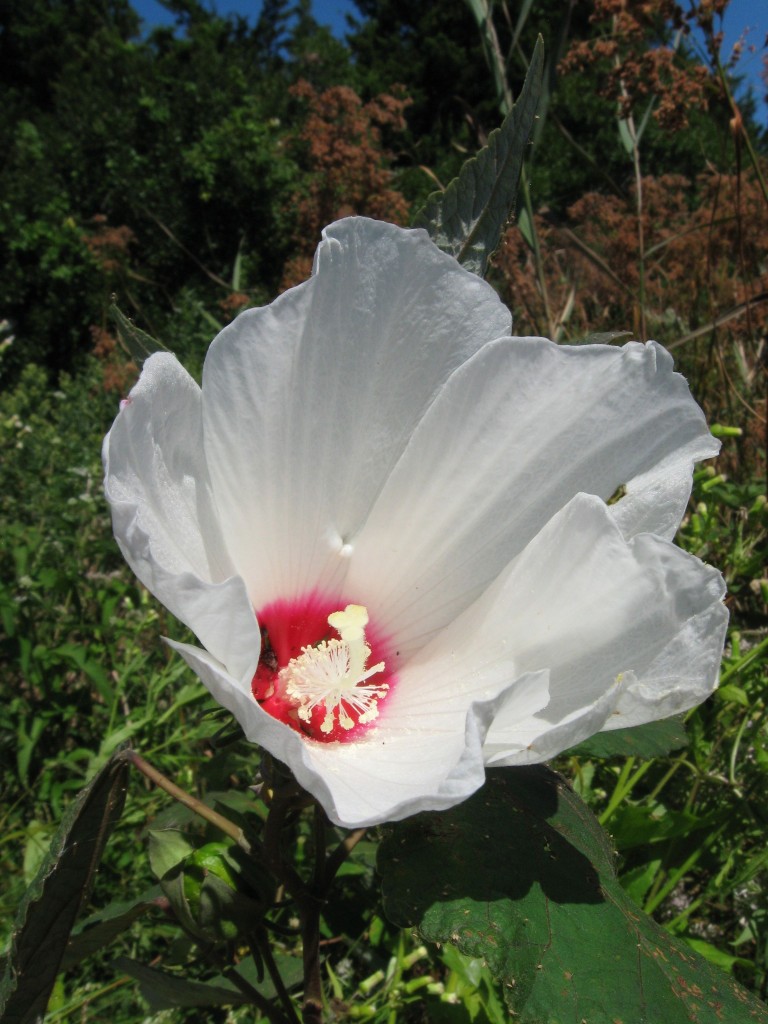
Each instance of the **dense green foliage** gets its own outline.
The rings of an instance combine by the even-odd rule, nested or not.
[[[464,0],[357,0],[359,14],[343,44],[315,22],[307,2],[267,1],[257,24],[215,16],[198,0],[168,0],[179,24],[143,35],[128,0],[31,0],[0,9],[0,136],[6,141],[0,172],[0,433],[0,656],[3,666],[0,735],[2,918],[7,926],[67,807],[86,781],[128,740],[169,777],[240,824],[263,818],[265,804],[247,794],[258,770],[256,751],[239,739],[188,670],[158,640],[184,632],[130,575],[114,543],[101,490],[100,444],[136,368],[115,344],[109,310],[112,299],[198,373],[209,338],[243,305],[267,302],[316,240],[296,237],[322,210],[316,183],[348,184],[326,149],[314,153],[306,126],[334,141],[346,132],[393,194],[414,210],[438,182],[445,185],[499,121],[500,94],[488,42]],[[744,142],[730,128],[729,94],[707,77],[708,106],[672,132],[651,115],[635,145],[620,129],[615,99],[600,94],[609,65],[599,59],[570,72],[560,62],[575,45],[609,38],[604,21],[590,19],[594,3],[497,4],[495,23],[511,95],[518,95],[537,32],[545,37],[548,87],[516,233],[501,251],[495,279],[519,319],[557,337],[579,337],[591,329],[654,327],[671,345],[711,417],[740,428],[724,430],[724,453],[716,468],[700,467],[679,543],[723,570],[729,584],[732,624],[717,696],[687,717],[687,745],[663,756],[606,755],[586,745],[557,764],[614,838],[622,890],[673,934],[764,998],[768,989],[768,808],[768,732],[764,354],[766,267],[759,240],[768,204]],[[122,821],[110,841],[91,899],[108,948],[75,947],[49,1004],[50,1021],[146,1021],[148,1006],[173,1022],[200,1021],[200,1008],[166,1009],[180,999],[170,980],[145,973],[149,963],[224,987],[223,1005],[232,986],[222,974],[234,931],[206,932],[205,899],[229,885],[255,903],[266,898],[218,832],[133,774]],[[378,901],[374,841],[363,840],[345,864],[320,926],[329,956],[325,975],[337,1020],[506,1022],[504,994],[480,959],[449,944],[438,949],[388,923]],[[292,907],[286,903],[276,912],[280,964],[296,977],[299,952]],[[407,97],[406,127],[366,120],[366,106],[383,94]],[[200,942],[178,935],[167,895],[182,877]],[[646,200],[675,185],[674,201],[649,210],[637,260],[637,185],[641,163]],[[625,40],[627,60],[671,38],[663,17]],[[297,868],[305,868],[319,836],[303,818],[293,823]],[[326,92],[339,86],[349,120],[323,124],[316,116]],[[567,231],[579,233],[581,257],[597,276],[572,276]],[[206,1021],[252,1020],[254,1009],[205,1009]],[[622,260],[642,272],[604,291]],[[673,248],[680,238],[703,251],[698,265]],[[721,323],[718,316],[756,296],[753,307]],[[323,199],[333,216],[345,211],[335,193]],[[641,96],[632,116],[641,124],[650,100]],[[692,65],[682,44],[676,65],[686,74]],[[758,151],[761,142],[746,112],[746,128]],[[743,206],[724,209],[728,188]],[[702,183],[718,175],[714,201]],[[658,247],[654,266],[642,245]]]

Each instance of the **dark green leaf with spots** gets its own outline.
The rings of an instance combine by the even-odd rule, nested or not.
[[[617,881],[613,853],[606,836],[591,812],[559,776],[541,765],[533,768],[490,771],[484,788],[450,812],[419,815],[392,826],[380,848],[379,863],[386,914],[399,926],[417,926],[427,941],[455,944],[464,954],[483,958],[503,986],[509,1009],[527,1024],[738,1024],[768,1021],[764,1005],[684,944],[677,941],[634,905]]]

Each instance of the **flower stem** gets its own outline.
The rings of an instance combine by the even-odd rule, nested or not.
[[[323,1000],[319,950],[321,901],[309,898],[301,901],[301,917],[304,973],[304,993],[302,1007],[302,1024],[321,1024]]]
[[[299,1024],[299,1019],[296,1013],[293,1002],[286,988],[272,952],[270,941],[265,931],[261,929],[250,937],[250,942],[253,948],[255,946],[262,958],[279,999],[285,1010],[285,1016],[290,1024]]]
[[[213,825],[236,842],[247,853],[251,853],[251,846],[240,827],[212,809],[196,798],[187,793],[152,766],[134,750],[128,749],[121,755],[156,785],[166,792],[176,800]]]
[[[325,866],[324,883],[327,889],[332,882],[341,866],[358,843],[363,839],[367,832],[367,828],[360,828],[350,833],[328,857]]]
[[[247,996],[271,1024],[293,1024],[295,1017],[291,1019],[281,1013],[251,985],[237,971],[233,966],[223,970],[223,975],[235,985],[243,994]]]

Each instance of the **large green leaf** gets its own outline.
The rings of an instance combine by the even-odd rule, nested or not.
[[[465,163],[458,177],[443,191],[432,194],[414,219],[414,226],[425,228],[438,246],[455,257],[465,268],[482,277],[485,273],[488,261],[498,244],[501,234],[513,211],[522,164],[534,122],[542,85],[544,58],[543,40],[538,38],[525,82],[518,99],[500,127],[490,134],[487,145],[473,158]]]
[[[48,854],[23,899],[14,925],[6,968],[0,987],[0,1014],[3,1024],[31,1024],[41,1020],[64,955],[68,940],[76,919],[90,892],[94,876],[107,840],[122,811],[129,765],[118,753],[108,762],[82,792],[66,815],[51,844]]]
[[[605,834],[587,807],[555,772],[540,767],[489,771],[486,785],[471,798],[449,812],[418,815],[392,827],[381,846],[378,865],[383,881],[384,908],[394,924],[418,927],[426,940],[454,944],[466,955],[483,958],[494,976],[501,980],[509,1008],[526,1024],[692,1024],[768,1022],[765,1006],[641,912],[619,885],[614,868],[614,856]]]

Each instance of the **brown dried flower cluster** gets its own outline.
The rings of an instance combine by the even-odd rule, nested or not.
[[[384,146],[383,131],[400,132],[405,128],[404,111],[411,101],[399,95],[382,94],[365,104],[350,87],[338,86],[319,92],[304,80],[292,87],[292,94],[304,104],[306,115],[300,130],[293,140],[293,147],[308,174],[309,184],[292,196],[292,206],[296,211],[295,252],[285,267],[281,287],[285,289],[306,279],[311,270],[313,253],[323,227],[341,217],[353,214],[362,214],[400,224],[406,223],[409,207],[402,193],[392,188],[393,172],[389,169],[394,155]]]
[[[134,232],[126,225],[114,227],[109,224],[106,217],[101,213],[91,218],[93,229],[92,233],[83,236],[83,240],[99,266],[105,274],[113,274],[122,270],[129,253],[130,247],[136,240]]]
[[[593,39],[574,42],[559,65],[560,74],[577,73],[594,64],[604,71],[600,94],[616,102],[623,118],[645,110],[651,99],[655,99],[653,115],[661,127],[671,131],[679,131],[687,125],[690,112],[695,109],[706,109],[710,71],[703,65],[681,60],[673,47],[663,43],[664,35],[670,31],[689,34],[691,21],[711,27],[713,17],[726,7],[728,0],[699,0],[687,13],[673,0],[595,0],[591,20],[599,32]],[[656,41],[661,45],[648,45]]]
[[[133,361],[127,360],[116,338],[107,330],[92,324],[90,331],[93,344],[92,353],[101,362],[103,387],[105,391],[124,395],[128,392],[138,376],[138,368]]]
[[[600,332],[625,330],[640,338],[644,322],[649,336],[671,346],[689,334],[704,374],[713,369],[711,394],[702,383],[699,391],[714,418],[730,415],[746,428],[762,431],[765,417],[764,395],[768,340],[768,270],[765,241],[768,236],[768,209],[755,176],[720,174],[713,169],[694,182],[678,174],[642,178],[642,218],[644,255],[641,259],[635,190],[624,197],[591,192],[578,199],[560,223],[543,211],[534,218],[541,254],[540,274],[533,253],[517,227],[509,230],[495,259],[503,295],[514,314],[515,333],[577,338]],[[738,391],[734,411],[728,404]]]

